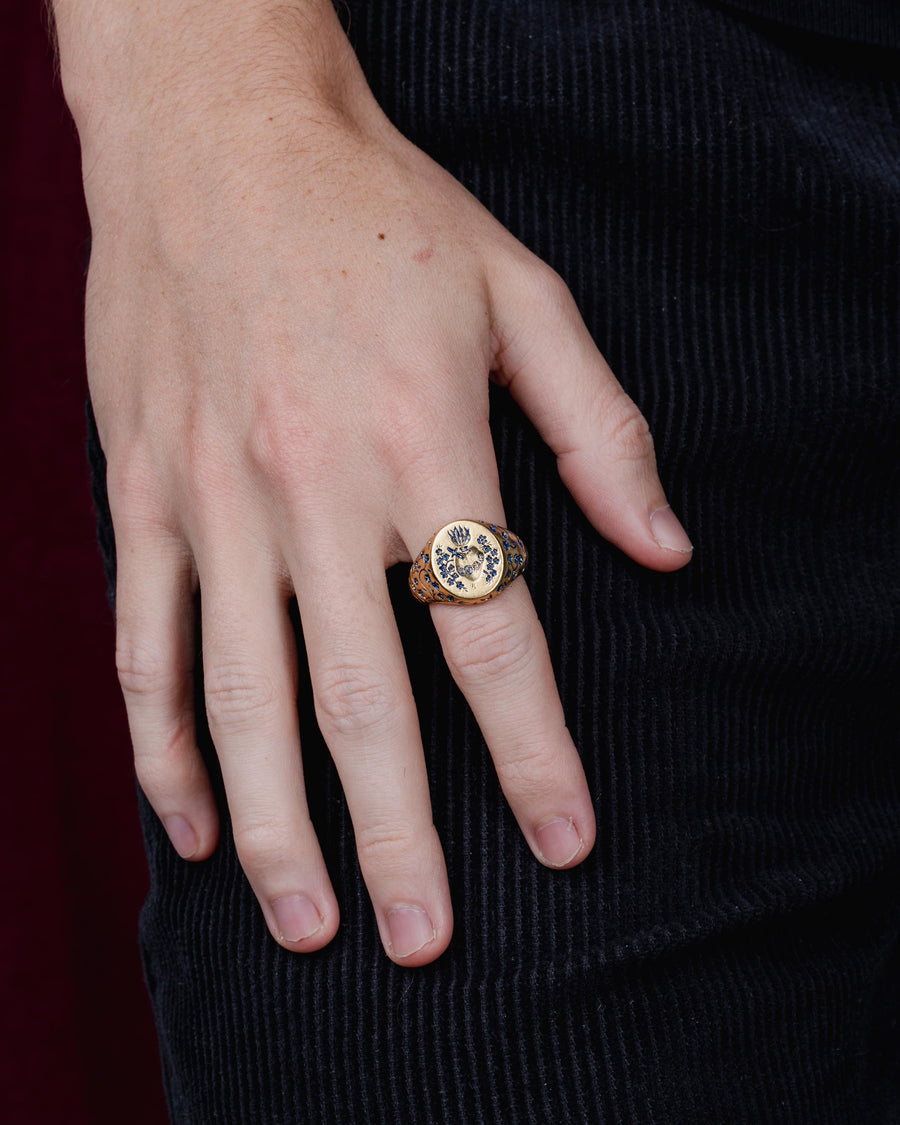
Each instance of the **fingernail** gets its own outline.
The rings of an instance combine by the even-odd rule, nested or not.
[[[435,938],[436,931],[426,911],[420,907],[408,905],[393,907],[387,915],[390,938],[389,952],[400,958],[410,956]]]
[[[172,844],[182,858],[189,859],[195,854],[199,846],[199,838],[191,825],[185,818],[178,814],[173,814],[165,819],[164,826]]]
[[[660,547],[682,553],[689,553],[693,551],[693,547],[683,527],[668,504],[654,511],[650,516],[650,525],[653,536]]]
[[[312,936],[324,925],[324,921],[314,903],[303,895],[296,894],[284,896],[271,902],[279,932],[279,940],[290,943],[299,941]]]
[[[572,860],[582,848],[583,844],[572,818],[556,817],[536,831],[536,837],[542,858],[551,866],[560,867],[564,866]]]

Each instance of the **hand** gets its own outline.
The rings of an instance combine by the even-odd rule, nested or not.
[[[297,652],[287,606],[297,594],[318,719],[347,796],[361,865],[386,951],[399,965],[424,965],[440,955],[451,937],[452,913],[442,848],[434,828],[418,722],[386,583],[385,568],[412,558],[438,526],[461,514],[506,524],[488,422],[488,374],[505,384],[557,455],[561,476],[596,529],[642,565],[665,572],[686,564],[691,549],[662,492],[646,423],[597,351],[562,280],[512,237],[458,182],[397,133],[372,103],[353,115],[327,104],[303,115],[276,100],[213,109],[165,131],[137,130],[143,142],[96,147],[85,168],[94,239],[87,297],[88,367],[92,399],[108,466],[108,490],[117,543],[117,660],[142,788],[185,859],[205,859],[217,846],[217,811],[195,738],[192,682],[193,595],[202,588],[204,682],[209,724],[222,769],[238,855],[273,935],[290,951],[316,951],[336,934],[340,912],[305,804],[296,703]],[[565,724],[545,641],[524,581],[476,608],[431,607],[445,656],[480,725],[511,808],[535,857],[555,868],[580,864],[595,842],[594,814],[580,760]]]

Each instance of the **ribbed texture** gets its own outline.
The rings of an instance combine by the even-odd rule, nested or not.
[[[900,833],[898,511],[900,324],[900,90],[897,52],[795,31],[698,0],[356,0],[342,9],[377,98],[402,130],[458,176],[519,237],[565,276],[600,347],[653,426],[663,484],[696,545],[695,559],[678,575],[657,575],[632,564],[594,532],[558,480],[553,458],[505,394],[492,389],[492,417],[509,522],[531,549],[528,583],[546,628],[566,710],[596,804],[599,840],[589,860],[565,874],[544,869],[531,855],[503,798],[477,727],[444,667],[427,614],[407,594],[404,567],[390,575],[423,727],[436,823],[445,847],[457,926],[449,951],[425,969],[399,969],[384,956],[355,854],[352,829],[336,773],[314,728],[307,684],[300,691],[309,805],[343,911],[338,938],[316,955],[293,955],[275,946],[235,858],[227,823],[216,855],[200,866],[179,861],[145,801],[141,808],[153,881],[139,929],[174,1119],[178,1125],[413,1122],[882,1125],[900,1121]],[[112,566],[101,451],[89,433],[107,565]]]

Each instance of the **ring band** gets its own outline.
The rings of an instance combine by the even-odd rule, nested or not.
[[[459,519],[446,524],[435,533],[414,560],[410,570],[409,581],[411,592],[420,602],[471,605],[483,603],[505,590],[524,569],[527,559],[527,551],[521,539],[509,530],[491,523],[467,519]]]

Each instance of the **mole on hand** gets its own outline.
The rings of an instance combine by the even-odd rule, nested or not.
[[[384,240],[385,238],[385,234],[379,231],[378,236],[379,240]]]

